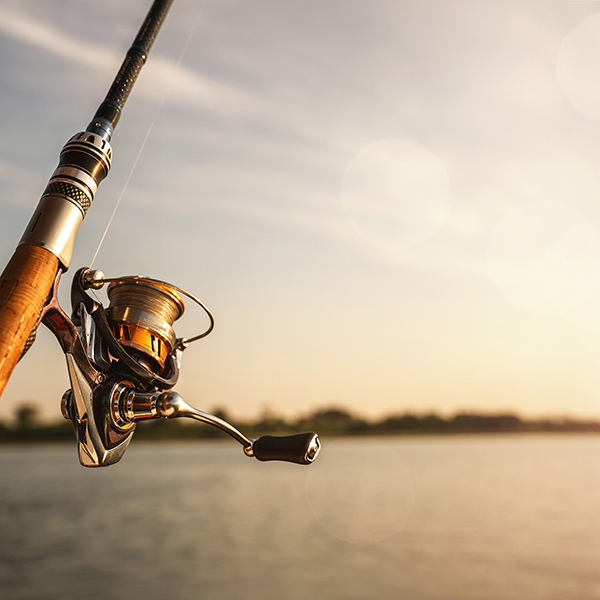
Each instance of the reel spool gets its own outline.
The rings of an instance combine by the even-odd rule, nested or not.
[[[74,307],[83,302],[89,314],[95,314],[94,319],[99,319],[94,306],[101,307],[85,292],[90,289],[98,290],[108,283],[107,293],[110,305],[104,312],[105,336],[113,356],[139,364],[149,377],[154,374],[153,379],[172,386],[178,377],[173,371],[173,362],[179,352],[184,350],[191,343],[208,335],[214,327],[214,319],[210,311],[198,298],[173,284],[139,275],[107,278],[102,271],[83,268],[73,281],[72,301]],[[209,320],[209,325],[203,333],[190,338],[176,337],[172,324],[185,313],[184,295],[203,309]],[[134,373],[141,374],[134,366]],[[108,338],[113,338],[114,347]],[[128,356],[123,356],[120,352],[125,352]]]
[[[139,360],[143,360],[149,369],[160,374],[164,370],[166,360],[175,348],[177,340],[173,324],[185,312],[185,305],[180,295],[172,286],[147,279],[123,278],[110,284],[107,291],[110,302],[107,315],[116,339],[123,345],[133,350]]]

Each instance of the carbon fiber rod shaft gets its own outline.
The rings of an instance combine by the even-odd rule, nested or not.
[[[98,109],[87,130],[102,134],[102,130],[106,131],[105,137],[109,139],[119,120],[123,108],[152,47],[160,29],[174,0],[155,0],[150,9],[111,86],[106,97]]]

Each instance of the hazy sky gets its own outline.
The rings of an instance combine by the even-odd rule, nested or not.
[[[110,276],[141,273],[170,281],[201,297],[216,315],[216,331],[187,350],[178,391],[202,410],[222,406],[243,417],[267,409],[291,415],[334,403],[373,417],[400,411],[512,410],[527,415],[600,416],[600,4],[591,1],[423,0],[206,0],[176,0],[115,133],[113,170],[102,186],[78,236],[72,266],[63,283],[61,301],[67,305],[71,273],[89,264],[166,88],[166,100],[94,266]],[[0,259],[6,264],[69,137],[86,126],[106,92],[150,4],[144,0],[3,0],[0,6]],[[37,401],[47,416],[59,416],[59,399],[69,383],[59,344],[45,331],[15,373],[0,403],[0,416],[10,414],[21,400]],[[206,326],[201,314],[189,306],[177,334],[190,336]],[[198,18],[198,24],[178,72],[176,62]]]

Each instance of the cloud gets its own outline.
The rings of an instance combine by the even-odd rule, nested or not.
[[[94,68],[107,69],[113,65],[117,57],[116,52],[105,47],[97,46],[70,37],[48,25],[34,19],[28,15],[24,15],[0,6],[0,32],[1,32],[20,41],[34,46],[45,51]]]
[[[158,95],[157,90],[163,90],[169,85],[169,100],[190,104],[215,112],[224,113],[244,113],[261,111],[263,104],[258,98],[239,89],[213,81],[160,55],[153,55],[152,60],[147,63],[136,87],[136,94],[141,94],[155,101]],[[100,71],[114,70],[115,74],[124,55],[114,49],[72,37],[48,24],[10,9],[0,7],[0,32],[17,40],[75,63]]]
[[[136,90],[150,98],[156,98],[157,90],[169,85],[168,98],[170,102],[183,103],[199,107],[217,114],[223,114],[246,115],[266,112],[264,101],[258,97],[241,89],[217,82],[199,74],[183,66],[179,66],[173,61],[156,54],[144,69],[144,77],[140,77]]]

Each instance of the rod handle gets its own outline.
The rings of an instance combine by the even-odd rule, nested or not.
[[[34,327],[51,289],[59,266],[58,258],[52,253],[38,246],[25,244],[18,246],[0,277],[0,395],[1,395],[18,361],[30,333]]]
[[[286,436],[276,436],[266,435],[259,438],[253,442],[252,449],[253,454],[259,461],[269,461],[276,460],[290,462],[300,464],[311,464],[316,458],[320,449],[320,442],[316,433],[311,432]]]

